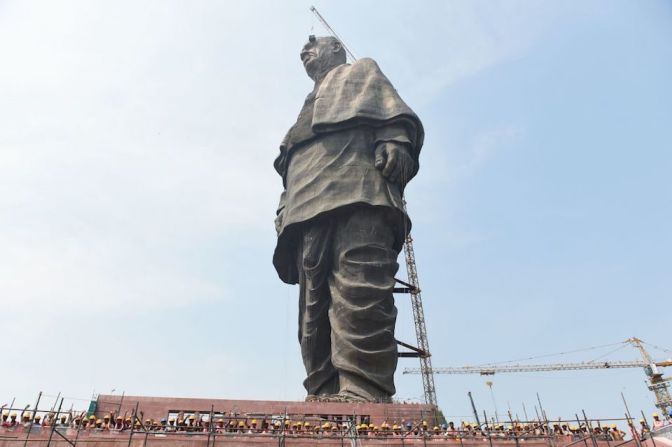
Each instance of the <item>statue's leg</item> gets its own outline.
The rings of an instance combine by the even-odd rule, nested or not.
[[[397,262],[398,251],[394,247],[395,234],[393,224],[385,210],[372,207],[361,207],[343,216],[335,224],[332,274],[329,279],[332,301],[329,314],[332,331],[332,361],[339,374],[339,394],[357,397],[370,401],[388,401],[395,392],[393,377],[397,364],[397,348],[394,333],[397,311],[393,299],[394,278],[399,266]]]
[[[300,293],[299,302],[299,339],[303,360],[307,375],[304,385],[309,395],[323,395],[338,392],[338,375],[331,362],[331,328],[328,316],[328,311],[331,300],[327,279],[331,266],[331,242],[333,231],[333,225],[326,221],[313,223],[305,229],[299,242],[298,253],[298,265]]]

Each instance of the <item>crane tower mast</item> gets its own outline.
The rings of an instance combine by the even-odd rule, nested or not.
[[[404,248],[408,279],[410,285],[412,286],[410,291],[417,343],[417,347],[427,355],[419,356],[420,364],[420,371],[422,375],[425,403],[434,406],[438,408],[429,346],[419,283],[412,237],[410,233],[406,237]]]
[[[669,383],[670,379],[663,378],[663,374],[658,370],[658,366],[672,366],[666,362],[658,363],[654,362],[648,351],[644,348],[642,340],[635,337],[625,340],[639,350],[646,364],[644,368],[645,372],[649,379],[648,389],[654,393],[656,400],[656,407],[667,414],[668,409],[672,407],[672,397],[669,390]]]

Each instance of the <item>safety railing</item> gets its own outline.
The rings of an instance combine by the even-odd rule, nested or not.
[[[171,445],[178,446],[182,444],[206,446],[242,444],[248,442],[253,444],[287,446],[292,445],[313,445],[318,442],[327,445],[433,445],[470,446],[474,445],[505,446],[517,446],[521,444],[532,446],[568,447],[575,445],[618,447],[634,440],[619,442],[607,438],[601,439],[590,434],[568,436],[559,434],[539,434],[524,432],[502,433],[498,432],[466,430],[423,430],[417,424],[409,430],[364,430],[351,426],[334,429],[322,429],[309,431],[286,429],[254,430],[250,428],[228,431],[224,428],[211,427],[208,429],[176,431],[149,428],[115,429],[63,426],[44,426],[32,425],[0,428],[0,446],[20,445],[22,441],[26,446],[30,440],[47,446],[68,444],[74,446],[108,445],[145,446]]]

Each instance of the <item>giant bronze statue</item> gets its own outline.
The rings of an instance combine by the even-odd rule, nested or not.
[[[397,349],[394,333],[397,310],[394,304],[393,289],[398,268],[397,258],[410,227],[401,198],[406,184],[418,171],[418,158],[424,135],[422,124],[416,115],[404,102],[373,60],[364,58],[347,65],[344,48],[336,38],[310,36],[300,53],[305,70],[314,83],[294,124],[282,142],[275,166],[282,179],[284,188],[277,213],[276,224],[278,239],[273,261],[279,276],[286,283],[299,285],[299,341],[307,375],[304,385],[308,393],[306,400],[369,402],[389,402],[395,391],[393,376],[397,365]]]

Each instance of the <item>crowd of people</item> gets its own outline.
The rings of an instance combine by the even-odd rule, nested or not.
[[[136,417],[116,415],[112,412],[99,417],[83,413],[57,414],[53,412],[34,414],[29,411],[3,411],[0,431],[39,431],[46,429],[104,434],[134,431],[157,434],[179,433],[184,434],[261,435],[298,437],[327,436],[339,437],[355,435],[361,437],[413,437],[461,440],[527,440],[552,438],[561,441],[570,442],[587,438],[609,441],[623,441],[627,435],[615,423],[605,424],[601,422],[585,423],[570,423],[565,421],[493,423],[481,424],[463,421],[457,426],[452,422],[432,426],[426,421],[384,421],[378,424],[365,420],[358,423],[350,421],[317,419],[313,420],[292,420],[286,417],[273,417],[255,418],[242,415],[213,415],[196,413],[190,414],[180,413],[161,419],[143,418],[142,413]],[[634,437],[646,438],[652,429],[656,430],[670,424],[672,416],[663,418],[654,412],[651,426],[642,418],[638,428],[634,422],[629,421],[630,434]]]

